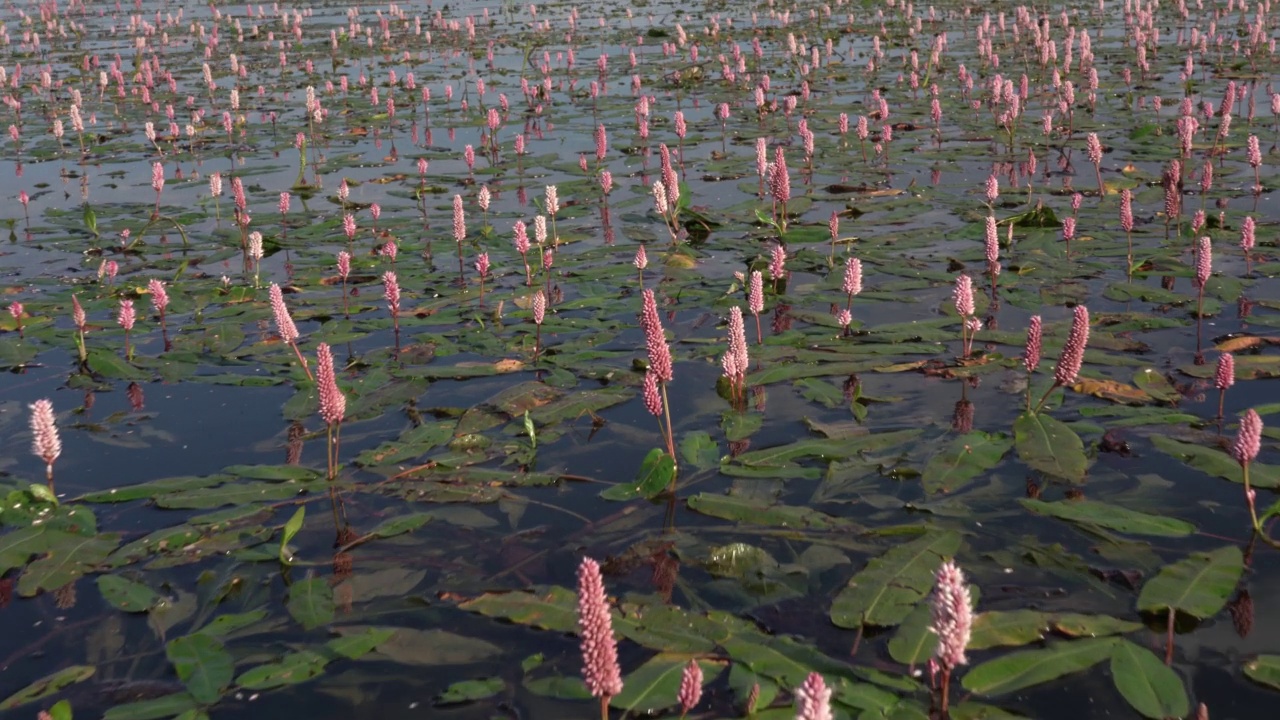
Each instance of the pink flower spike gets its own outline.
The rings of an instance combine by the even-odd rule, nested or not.
[[[1233,385],[1235,380],[1234,363],[1234,356],[1230,353],[1222,353],[1218,358],[1215,370],[1215,387],[1220,390],[1224,391]]]
[[[633,262],[633,265],[639,270],[643,270],[647,267],[648,261],[645,246],[642,244],[637,248]]]
[[[826,685],[822,675],[816,673],[810,673],[805,682],[795,691],[796,705],[796,720],[832,720],[833,714],[830,705],[831,689]]]
[[[975,309],[972,280],[968,275],[962,274],[956,278],[953,294],[954,307],[961,318],[966,320],[974,315]]]
[[[163,316],[169,303],[169,300],[165,286],[162,281],[153,278],[149,281],[148,286],[152,304],[157,313]]]
[[[653,289],[643,290],[642,311],[640,318],[640,325],[645,335],[650,369],[656,374],[659,381],[665,383],[670,382],[673,378],[673,365],[669,347],[657,308],[655,295]]]
[[[136,312],[133,305],[133,301],[128,299],[123,299],[120,302],[117,318],[118,324],[127,331],[132,330],[134,326],[136,317]]]
[[[475,268],[482,279],[487,277],[490,267],[489,257],[486,251],[479,254],[475,263]]]
[[[396,274],[394,271],[387,271],[383,274],[384,296],[388,304],[388,309],[393,317],[398,316],[400,308],[400,291]]]
[[[350,273],[350,269],[351,255],[345,251],[340,251],[337,255],[337,267],[339,275],[343,280],[347,279]]]
[[[682,676],[677,698],[683,714],[689,713],[700,701],[702,692],[703,674],[701,668],[695,659],[691,659],[682,672]]]
[[[938,636],[938,644],[934,655],[944,670],[949,671],[960,665],[967,664],[965,650],[970,638],[973,619],[970,593],[963,574],[953,561],[949,560],[941,564],[935,575],[935,585],[932,602],[932,625],[930,629]]]
[[[615,696],[624,689],[617,657],[616,640],[613,633],[611,613],[598,563],[590,558],[583,558],[577,573],[578,585],[578,622],[583,662],[583,679],[594,697],[605,699]]]
[[[1055,385],[1064,387],[1068,387],[1074,384],[1082,365],[1089,334],[1089,314],[1087,308],[1083,305],[1077,305],[1074,310],[1073,322],[1058,362],[1054,371]]]
[[[1038,315],[1030,318],[1023,358],[1023,365],[1029,373],[1034,373],[1038,367],[1041,359],[1042,345],[1042,319]]]
[[[1260,451],[1263,423],[1258,413],[1252,409],[1248,409],[1241,418],[1237,434],[1230,451],[1232,456],[1242,467],[1255,460]]]
[[[272,283],[269,289],[269,296],[273,314],[278,333],[282,340],[289,344],[294,344],[299,337],[299,333],[290,315],[284,300],[282,291],[278,284]]]
[[[53,462],[61,455],[61,445],[53,408],[51,401],[47,399],[40,399],[29,406],[31,411],[30,426],[33,435],[32,448],[32,453],[46,463],[48,474],[51,475]]]
[[[317,347],[317,381],[319,400],[319,414],[326,424],[332,427],[341,423],[345,413],[345,397],[337,385],[335,368],[330,346],[325,343],[319,343]]]

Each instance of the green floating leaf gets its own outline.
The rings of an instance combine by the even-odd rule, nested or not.
[[[1084,479],[1087,467],[1087,461],[1081,440],[1077,434],[1067,426],[1046,413],[1025,413],[1017,418],[1014,423],[1015,447],[1019,456],[1028,466],[1045,474],[1072,482],[1079,482]]]
[[[266,618],[269,614],[264,609],[241,613],[221,615],[196,631],[197,633],[210,635],[216,637],[226,637],[238,631],[251,626]]]
[[[422,667],[433,667],[471,664],[496,657],[502,654],[502,648],[486,641],[438,629],[421,630],[413,628],[391,628],[394,635],[378,644],[376,657],[407,665]]]
[[[592,697],[591,692],[580,677],[553,676],[528,680],[524,684],[525,689],[538,696],[572,700],[586,700]]]
[[[305,505],[300,505],[290,519],[286,523],[283,529],[279,547],[279,558],[281,563],[286,565],[291,564],[293,558],[291,552],[288,547],[288,543],[295,537],[302,527],[305,519]]]
[[[520,624],[564,633],[575,632],[577,628],[576,593],[562,587],[554,586],[528,591],[490,592],[459,604],[460,609]]]
[[[228,475],[245,479],[271,481],[286,481],[290,480],[304,482],[315,480],[321,478],[323,474],[314,469],[295,465],[234,465],[223,469],[222,473]]]
[[[776,505],[763,501],[739,496],[705,493],[700,493],[689,498],[687,502],[689,508],[701,514],[747,524],[809,529],[851,529],[855,527],[849,521],[805,507]]]
[[[1053,629],[1062,634],[1071,637],[1100,637],[1110,635],[1124,634],[1138,630],[1144,626],[1140,623],[1121,619],[1105,615],[1092,615],[1073,613],[1062,613],[1052,617],[1051,624]]]
[[[1015,610],[1013,611],[990,611],[979,614],[974,618],[970,641],[965,649],[976,650],[998,647],[1018,647],[1042,640],[1049,629],[1050,614],[1032,610]]]
[[[456,682],[452,684],[436,698],[434,704],[438,706],[456,705],[485,699],[496,695],[504,690],[506,686],[504,681],[499,678],[487,678]]]
[[[1181,441],[1158,434],[1153,434],[1150,438],[1153,445],[1159,450],[1183,461],[1208,474],[1242,484],[1243,477],[1240,465],[1227,453],[1216,449]],[[1280,467],[1258,463],[1250,463],[1250,482],[1253,487],[1263,489],[1280,489]]]
[[[975,431],[956,438],[945,448],[930,458],[922,474],[922,482],[926,493],[954,492],[965,486],[969,481],[996,466],[1013,445],[1013,441],[1006,435],[1001,433],[991,434],[980,431]]]
[[[234,661],[220,640],[212,636],[199,633],[173,639],[166,644],[166,655],[193,698],[203,704],[212,704],[218,700],[223,689],[231,682],[234,672]]]
[[[1019,499],[1021,504],[1033,512],[1076,523],[1096,526],[1124,533],[1165,537],[1186,537],[1195,533],[1196,529],[1193,524],[1171,517],[1144,513],[1119,507],[1106,502],[1083,500],[1068,500],[1049,502],[1031,499]]]
[[[651,715],[675,705],[684,669],[691,660],[690,656],[670,653],[658,653],[625,677],[622,692],[610,699],[610,705],[629,714]],[[714,659],[697,659],[698,664],[702,671],[704,685],[718,677],[727,665],[726,661]]]
[[[896,625],[906,618],[916,604],[929,593],[933,585],[933,574],[944,558],[954,556],[963,541],[958,532],[946,531],[926,535],[911,542],[894,547],[881,556],[870,561],[865,569],[853,577],[832,603],[831,619],[838,627],[853,628],[867,625],[886,627]]]
[[[156,698],[129,703],[110,708],[104,713],[103,720],[158,720],[162,718],[172,718],[195,709],[197,705],[196,701],[188,692],[180,692]]]
[[[932,620],[931,609],[927,603],[918,603],[899,626],[888,646],[890,656],[896,661],[905,665],[915,665],[925,662],[933,655],[937,645],[937,636],[930,628]]]
[[[410,532],[419,528],[431,521],[434,515],[430,513],[412,513],[405,515],[400,515],[389,519],[381,523],[370,531],[370,537],[387,538]]]
[[[1237,546],[1228,545],[1208,553],[1194,553],[1189,557],[1164,567],[1143,586],[1138,599],[1137,608],[1143,612],[1160,613],[1172,608],[1178,612],[1202,619],[1211,617],[1221,610],[1236,587],[1244,569],[1243,554]]]
[[[257,502],[288,500],[295,497],[306,489],[303,485],[290,481],[274,484],[262,482],[226,484],[215,487],[190,490],[160,495],[155,498],[156,505],[162,508],[173,509],[211,509],[231,505],[241,506]]]
[[[645,457],[635,480],[631,483],[618,484],[604,490],[600,495],[603,499],[621,501],[639,498],[651,499],[661,494],[669,489],[675,477],[676,467],[675,460],[662,449],[654,448]]]
[[[236,685],[249,690],[265,690],[305,682],[322,674],[328,662],[326,657],[318,653],[310,651],[300,651],[285,656],[278,662],[261,665],[250,669],[236,678]]]
[[[1130,705],[1144,716],[1158,720],[1170,717],[1185,717],[1190,713],[1190,707],[1186,690],[1181,679],[1175,671],[1166,665],[1149,650],[1126,640],[1118,640],[1112,651],[1110,667],[1113,680],[1117,689]]]
[[[93,666],[78,665],[69,667],[46,676],[33,682],[10,696],[0,703],[0,711],[8,710],[46,698],[57,693],[67,686],[84,681],[93,676],[96,670]]]
[[[1280,690],[1280,655],[1261,655],[1253,660],[1246,663],[1243,669],[1245,676],[1258,683]]]
[[[704,431],[693,431],[684,435],[679,446],[679,450],[684,462],[696,468],[709,468],[718,465],[720,458],[717,443],[711,438],[710,434]]]
[[[801,459],[816,458],[827,461],[848,459],[864,452],[879,452],[905,443],[921,435],[921,430],[912,429],[845,437],[822,439],[809,438],[780,446],[742,453],[734,459],[734,463],[749,466],[774,466],[787,465]]]
[[[978,665],[963,676],[962,685],[968,691],[983,695],[994,695],[1005,694],[1036,686],[1089,668],[1108,658],[1117,640],[1113,638],[1098,638],[1054,643],[1043,649],[1015,651]]]
[[[327,642],[325,646],[328,650],[348,659],[357,659],[371,652],[394,635],[395,628],[365,627],[352,632],[350,628],[339,628],[334,630],[342,636]]]
[[[18,587],[19,594],[25,597],[31,597],[42,591],[49,592],[67,585],[102,564],[119,543],[118,536],[111,534],[84,536],[54,531],[45,534],[48,540],[44,556],[30,564],[19,580]]]
[[[333,621],[336,609],[333,597],[333,591],[326,578],[315,577],[294,583],[289,590],[289,597],[286,605],[289,615],[309,630]]]
[[[145,612],[155,605],[159,598],[156,592],[144,584],[123,578],[117,575],[102,575],[97,578],[98,588],[106,601],[117,609],[127,612]]]

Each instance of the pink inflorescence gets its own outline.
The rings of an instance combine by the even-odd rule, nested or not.
[[[1233,385],[1235,377],[1234,358],[1231,353],[1222,353],[1218,358],[1215,370],[1215,378],[1214,382],[1217,389],[1224,391]]]
[[[599,565],[592,558],[583,558],[577,573],[578,587],[578,622],[583,662],[583,678],[593,697],[613,697],[622,691],[623,685],[617,654],[616,640],[613,634],[611,614]]]
[[[682,712],[686,714],[694,708],[701,699],[703,676],[701,668],[695,659],[688,662],[683,671],[679,690],[677,696]]]
[[[319,398],[319,410],[321,418],[330,426],[338,425],[343,419],[345,412],[345,397],[338,387],[336,381],[336,373],[330,345],[320,342],[317,347],[317,371],[316,376]]]
[[[656,375],[658,381],[665,383],[671,381],[673,377],[672,359],[656,304],[655,295],[653,289],[644,289],[643,294],[643,306],[640,318],[640,325],[645,335],[648,356],[650,368]]]
[[[285,304],[282,292],[278,284],[272,283],[269,289],[269,296],[274,318],[279,335],[284,342],[292,344],[299,338],[299,333],[293,321]]]
[[[1231,447],[1231,456],[1242,466],[1246,465],[1254,460],[1260,451],[1263,423],[1258,413],[1252,409],[1248,409],[1241,418],[1236,437]]]
[[[811,672],[803,683],[796,691],[796,720],[832,720],[833,715],[830,705],[831,690],[826,684],[822,676],[815,672]]]
[[[932,602],[932,631],[939,637],[935,654],[940,665],[948,671],[960,665],[967,664],[965,649],[970,639],[973,617],[970,594],[963,573],[953,561],[949,560],[941,564],[935,575],[935,585]]]
[[[1077,305],[1074,310],[1073,321],[1065,344],[1054,372],[1055,383],[1060,386],[1070,386],[1074,383],[1082,366],[1089,333],[1089,314],[1087,308],[1083,305]]]
[[[45,462],[47,466],[51,466],[61,453],[61,444],[51,400],[41,399],[30,405],[30,427],[33,434],[32,449],[33,454]]]
[[[1038,315],[1030,318],[1030,323],[1028,327],[1027,336],[1023,357],[1023,364],[1029,373],[1034,373],[1038,367],[1041,359],[1042,345],[1042,319]]]

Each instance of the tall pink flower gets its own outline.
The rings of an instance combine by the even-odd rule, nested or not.
[[[745,331],[744,317],[741,308],[735,305],[730,311],[727,331],[728,337],[728,356],[732,358],[734,375],[739,379],[744,377],[749,367],[749,357]]]
[[[584,557],[577,572],[578,588],[578,622],[583,662],[583,678],[592,695],[601,699],[602,707],[607,706],[608,699],[619,694],[624,689],[618,662],[616,640],[613,633],[611,613],[598,563],[593,559]]]
[[[123,298],[120,302],[117,318],[118,324],[127,331],[133,330],[136,318],[136,312],[132,300]]]
[[[540,326],[543,322],[545,318],[546,304],[546,299],[541,289],[534,296],[531,304],[532,308],[532,317],[536,325]]]
[[[61,453],[61,444],[56,422],[52,402],[47,399],[40,399],[29,406],[31,411],[30,426],[33,435],[32,448],[33,454],[45,462],[47,475],[51,481],[53,464]]]
[[[598,124],[595,133],[595,151],[597,163],[605,159],[607,151],[607,135],[605,126],[602,124]]]
[[[340,251],[337,255],[337,269],[340,276],[343,279],[344,283],[349,276],[351,268],[351,255],[345,251]]]
[[[1233,385],[1235,377],[1234,368],[1234,356],[1230,353],[1222,353],[1218,358],[1215,370],[1215,387],[1220,390],[1224,391]]]
[[[154,308],[163,320],[169,302],[169,298],[164,284],[162,281],[152,278],[148,284],[148,289],[151,296],[151,301]]]
[[[687,715],[700,701],[702,692],[703,674],[701,668],[696,659],[692,659],[684,668],[677,697],[678,702],[681,707],[682,715]]]
[[[272,283],[269,289],[269,296],[273,314],[279,336],[285,343],[294,344],[299,337],[299,333],[290,315],[284,300],[282,291],[277,283]]]
[[[1211,239],[1207,236],[1202,236],[1199,240],[1196,261],[1196,270],[1195,283],[1197,288],[1203,291],[1211,275],[1212,269],[1212,254]]]
[[[935,585],[932,602],[932,621],[931,630],[939,637],[935,655],[940,665],[948,672],[957,666],[967,664],[965,650],[970,639],[973,619],[970,593],[963,574],[953,561],[949,560],[941,564],[935,575]]]
[[[1041,359],[1042,345],[1042,319],[1038,315],[1030,318],[1030,323],[1028,327],[1026,342],[1022,359],[1024,366],[1029,373],[1034,373],[1038,367]]]
[[[790,179],[783,148],[778,147],[775,151],[774,169],[770,181],[770,190],[776,202],[785,205],[791,197]]]
[[[1134,228],[1134,220],[1132,206],[1132,195],[1130,189],[1126,188],[1121,190],[1120,197],[1120,207],[1119,212],[1121,227],[1127,233],[1132,232]]]
[[[655,417],[662,417],[663,413],[663,407],[659,385],[656,373],[652,369],[648,369],[645,373],[642,383],[642,400],[645,407],[648,412]]]
[[[325,343],[318,343],[317,348],[317,382],[319,397],[319,413],[324,422],[331,427],[335,426],[341,423],[344,417],[346,404],[345,397],[337,385],[335,368],[330,346]]]
[[[1070,386],[1074,384],[1082,365],[1089,334],[1089,314],[1085,305],[1077,305],[1074,309],[1073,321],[1066,342],[1054,371],[1055,385],[1060,386]]]
[[[654,289],[645,289],[642,294],[642,310],[640,318],[640,326],[645,335],[646,344],[650,368],[654,371],[659,381],[663,383],[670,382],[673,378],[673,365],[670,351],[657,307]]]
[[[862,266],[859,258],[853,257],[848,257],[846,261],[845,269],[842,282],[842,289],[846,295],[850,297],[860,294],[862,287]]]
[[[383,275],[384,297],[388,305],[388,308],[393,318],[398,317],[400,306],[400,290],[397,277],[395,271],[386,271]]]
[[[461,244],[466,236],[466,230],[463,205],[462,196],[455,194],[453,201],[453,234],[456,242]]]
[[[795,692],[796,704],[796,720],[832,720],[833,714],[830,705],[831,691],[820,674],[813,671]]]
[[[1231,456],[1242,466],[1249,464],[1256,458],[1260,451],[1263,423],[1258,413],[1251,408],[1241,417],[1237,434],[1230,450]]]
[[[956,278],[953,294],[953,299],[956,310],[963,320],[974,316],[975,308],[972,280],[968,275],[962,274]]]
[[[748,308],[753,314],[758,316],[763,310],[763,277],[761,271],[753,271],[750,276],[748,292]]]
[[[1246,216],[1242,222],[1240,245],[1243,251],[1247,253],[1255,247],[1256,237],[1256,222],[1252,216]]]
[[[645,247],[642,243],[637,249],[633,261],[633,265],[639,270],[643,270],[647,267],[648,261]]]

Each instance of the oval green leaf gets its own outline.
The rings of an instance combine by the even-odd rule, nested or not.
[[[1017,651],[980,664],[965,674],[961,685],[968,691],[983,695],[996,695],[1008,693],[1039,685],[1089,668],[1108,658],[1117,640],[1112,637],[1055,643],[1044,649]]]
[[[1244,569],[1243,555],[1238,547],[1230,545],[1208,553],[1196,553],[1187,558],[1166,566],[1142,587],[1138,600],[1138,608],[1145,612],[1159,613],[1171,608],[1200,619],[1210,618],[1222,609],[1236,586]]]
[[[1018,455],[1028,466],[1047,475],[1073,482],[1079,482],[1084,479],[1087,467],[1087,461],[1081,440],[1077,434],[1067,426],[1046,413],[1024,413],[1015,420],[1013,427],[1015,438],[1014,442]]]
[[[1186,690],[1180,677],[1149,650],[1122,639],[1117,641],[1112,651],[1110,669],[1116,688],[1132,707],[1146,717],[1158,720],[1168,717],[1184,717],[1191,712]]]

